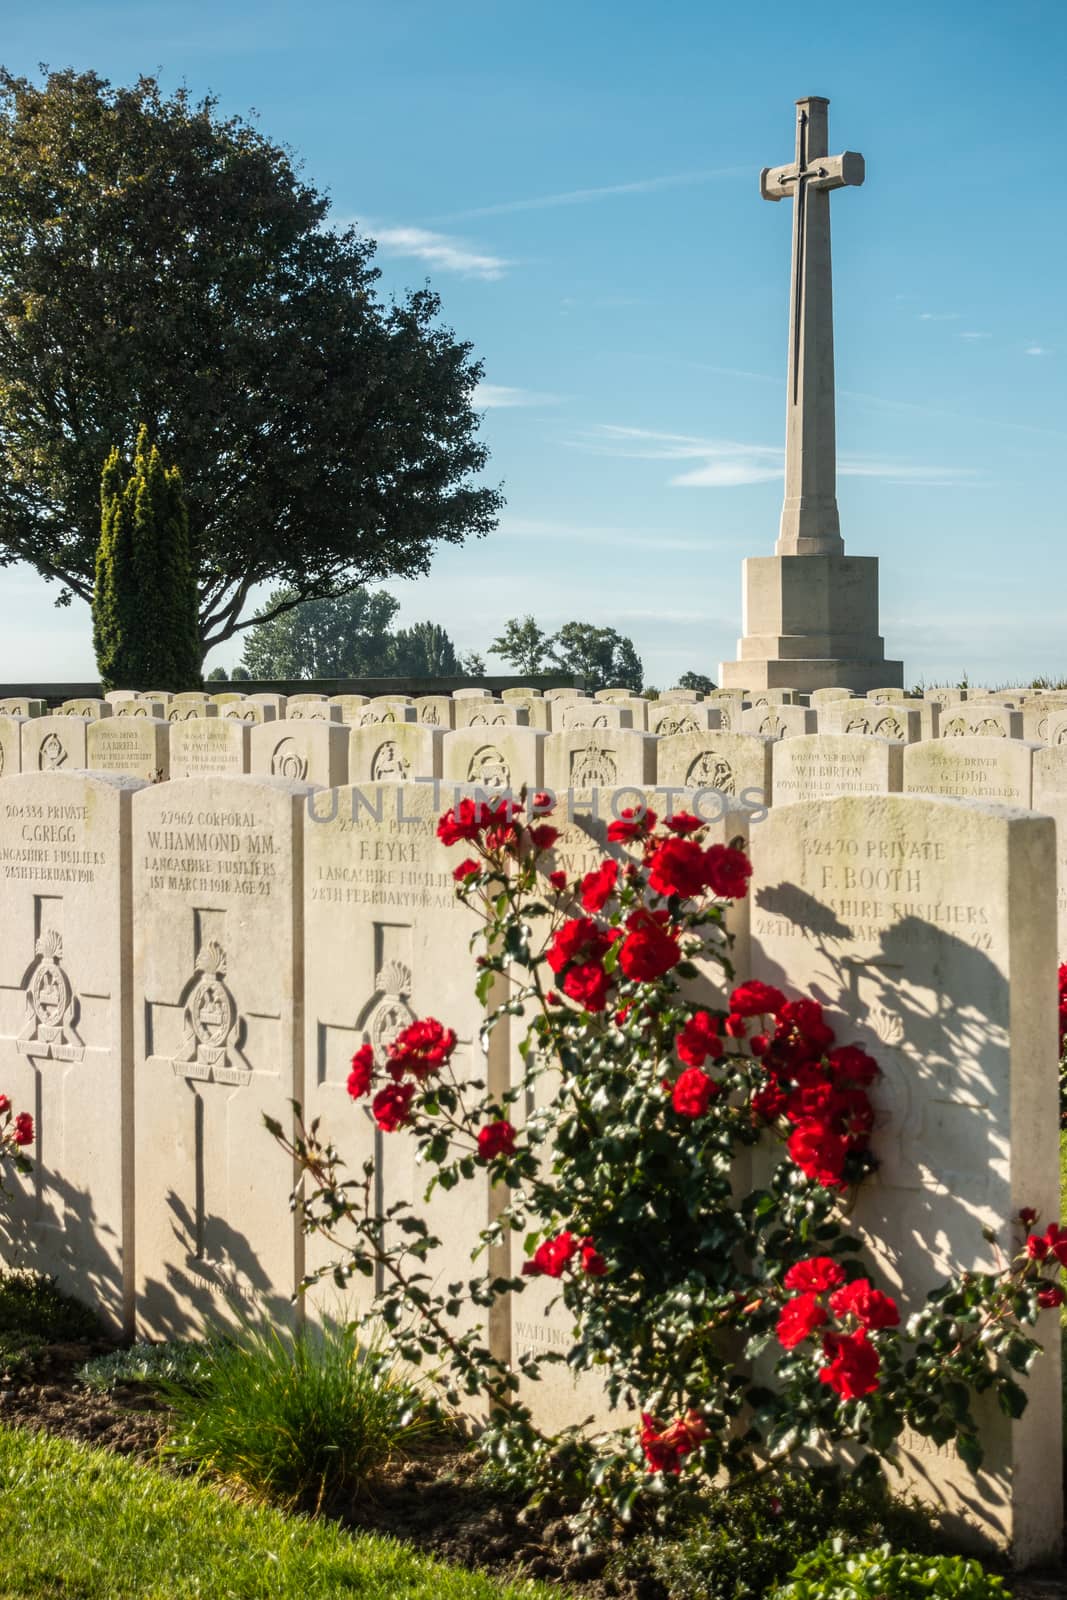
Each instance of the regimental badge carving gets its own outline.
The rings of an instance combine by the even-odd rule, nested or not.
[[[967,722],[961,717],[953,717],[943,725],[941,731],[942,737],[949,737],[966,736],[968,732]]]
[[[854,733],[867,734],[870,728],[869,719],[862,714],[852,715],[846,724],[845,733]]]
[[[385,963],[375,978],[375,993],[359,1020],[357,1025],[373,1047],[377,1061],[382,1061],[396,1036],[416,1018],[410,1004],[412,988],[412,972],[403,962],[392,960]]]
[[[1056,737],[1056,744],[1061,745],[1067,742],[1067,723],[1063,723],[1057,730]],[[2,761],[0,761],[0,774],[2,774]],[[2,756],[2,747],[0,747],[0,756]]]
[[[760,721],[759,734],[769,736],[773,739],[780,739],[784,733],[784,724],[774,712],[769,712],[767,716]]]
[[[393,710],[372,710],[363,712],[360,718],[360,726],[369,726],[384,723],[395,723],[397,719]]]
[[[80,1062],[84,1055],[84,1047],[74,1032],[75,997],[69,979],[62,966],[62,937],[56,930],[48,930],[38,939],[35,946],[36,960],[27,977],[24,988],[27,1004],[27,1018],[16,1040],[18,1051],[33,1058]]]
[[[897,717],[893,715],[888,715],[876,721],[872,730],[874,734],[894,740],[904,740],[906,736],[905,731]]]
[[[128,709],[124,707],[120,710],[119,715],[138,718],[147,718],[148,713],[147,707],[142,705],[132,705]],[[170,715],[169,720],[174,721],[179,720],[180,713],[175,712]]]
[[[420,708],[419,718],[424,724],[433,725],[439,725],[440,721],[439,713],[437,707],[431,705]]]
[[[0,740],[0,776],[3,776],[6,760],[6,752],[4,743]]]
[[[615,751],[606,749],[595,743],[591,743],[583,749],[571,751],[570,760],[570,782],[573,787],[582,789],[615,785],[618,781],[617,756]]]
[[[236,1002],[225,982],[226,956],[223,947],[214,939],[201,948],[195,960],[196,975],[187,986],[183,999],[183,1045],[171,1062],[175,1075],[199,1080],[242,1085],[251,1081],[251,1069],[231,1060],[231,1052],[236,1052],[240,1020]]]
[[[490,717],[480,714],[473,715],[468,726],[475,726],[479,725],[486,726],[502,726],[507,724],[507,718],[505,714],[501,713]]]
[[[501,751],[494,746],[488,745],[480,748],[471,758],[468,768],[467,781],[485,788],[502,789],[510,787],[511,781],[510,768]]]
[[[977,735],[986,736],[1007,737],[1005,730],[1001,724],[994,718],[984,718],[972,727],[972,732]]]
[[[686,788],[707,788],[729,796],[737,796],[737,781],[732,766],[725,757],[715,751],[705,751],[692,762],[686,775],[685,784]]]
[[[50,731],[42,741],[38,754],[38,766],[41,771],[53,771],[61,769],[67,762],[68,754],[61,740],[54,731]]]
[[[724,703],[720,707],[720,727],[722,731],[731,731],[732,725],[732,715],[730,707]]]
[[[697,722],[689,713],[666,713],[656,724],[655,731],[660,736],[668,736],[684,733],[695,733],[699,731]]]
[[[271,758],[270,771],[272,776],[277,776],[293,781],[302,781],[307,778],[308,760],[300,751],[294,739],[287,737],[281,740],[275,748]]]
[[[390,739],[379,746],[373,757],[371,765],[371,781],[407,780],[410,772],[410,762],[400,753],[396,741]]]
[[[1049,724],[1049,713],[1044,713],[1038,719],[1036,732],[1038,740],[1043,742],[1047,739]]]

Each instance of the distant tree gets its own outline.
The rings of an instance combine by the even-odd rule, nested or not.
[[[340,597],[309,601],[286,610],[289,591],[274,591],[259,612],[265,619],[246,637],[241,664],[248,676],[255,679],[298,679],[391,676],[394,638],[390,628],[400,603],[386,591],[359,589]]]
[[[229,674],[229,682],[247,681],[250,679],[250,674],[246,667],[239,663],[232,668]]]
[[[206,674],[206,682],[224,682],[229,681],[229,675],[223,666],[217,666]]]
[[[458,675],[461,671],[459,659],[450,636],[441,626],[428,620],[395,632],[392,648],[391,674],[396,676],[419,677],[437,677]]]
[[[632,641],[611,628],[600,628],[588,623],[568,622],[552,637],[550,666],[568,674],[582,677],[590,690],[614,686],[630,688],[635,694],[641,691],[643,676],[643,667]]]
[[[459,655],[460,671],[468,677],[480,677],[486,674],[486,666],[484,658],[477,652],[469,651]]]
[[[211,96],[197,102],[182,88],[168,98],[152,76],[120,88],[91,72],[51,71],[40,84],[0,69],[0,566],[24,561],[59,588],[59,604],[92,599],[99,516],[100,465],[113,444],[129,451],[141,421],[183,476],[199,591],[200,653],[250,627],[256,586],[274,584],[271,615],[396,575],[424,574],[437,542],[459,544],[494,527],[503,498],[476,480],[488,461],[472,399],[482,366],[439,318],[440,299],[427,287],[384,301],[377,297],[373,241],[328,225],[328,198],[300,179],[290,155],[238,116],[222,116]]]
[[[132,470],[126,478],[117,447],[106,459],[100,485],[100,537],[96,555],[92,604],[94,649],[103,688],[144,688],[154,684],[178,689],[195,687],[200,681],[201,652],[197,626],[197,590],[189,543],[189,530],[180,472],[176,467],[164,468],[158,447],[149,444],[148,429],[140,428]]]
[[[705,694],[714,691],[717,685],[711,678],[699,673],[688,671],[680,676],[676,687]]]
[[[551,639],[539,626],[531,614],[519,619],[511,619],[505,623],[502,634],[490,644],[490,651],[515,668],[517,672],[528,676],[545,672]]]

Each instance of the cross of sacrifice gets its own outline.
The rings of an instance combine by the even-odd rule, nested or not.
[[[765,200],[793,199],[793,220],[785,480],[785,495],[776,555],[844,554],[836,498],[835,416],[829,192],[839,187],[862,185],[866,173],[863,156],[849,150],[837,156],[828,156],[828,99],[812,95],[797,101],[796,148],[794,162],[760,172],[760,193]]]

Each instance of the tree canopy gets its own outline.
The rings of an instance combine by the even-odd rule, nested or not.
[[[389,576],[423,573],[437,541],[459,543],[494,526],[502,496],[476,481],[488,459],[470,399],[482,368],[466,344],[439,323],[439,298],[427,287],[385,304],[377,296],[373,241],[327,226],[328,200],[300,178],[289,154],[239,117],[222,117],[212,97],[195,102],[184,89],[166,97],[151,76],[117,89],[93,72],[51,71],[40,85],[0,69],[0,565],[24,560],[60,586],[59,603],[91,598],[98,533],[100,473],[114,443],[130,463],[140,423],[182,475],[198,579],[200,644],[204,651],[250,625],[249,598],[255,586],[272,581],[291,607]]]
[[[392,625],[400,604],[388,591],[359,589],[340,597],[309,602],[284,610],[290,595],[282,590],[271,594],[261,612],[268,619],[255,627],[246,636],[241,666],[246,677],[269,680],[368,677],[429,677],[458,675],[463,669],[450,637],[440,625],[427,621],[394,631]]]
[[[534,673],[555,670],[583,678],[589,688],[594,690],[611,686],[628,687],[638,694],[642,688],[643,667],[632,640],[613,629],[575,621],[565,623],[555,635],[548,635],[536,622],[531,614],[521,618],[508,620],[489,648],[519,672]]]

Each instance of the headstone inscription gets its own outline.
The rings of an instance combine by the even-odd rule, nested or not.
[[[109,718],[89,723],[86,730],[87,762],[89,770],[119,773],[152,781],[160,781],[169,777],[169,739],[170,725],[160,718],[126,718],[117,714]]]
[[[170,772],[172,779],[202,775],[241,774],[249,772],[251,726],[242,719],[223,716],[218,718],[207,717],[188,719],[172,726],[170,740]]]
[[[1044,1218],[1059,1215],[1055,1003],[1055,840],[1051,820],[998,806],[904,795],[823,800],[776,810],[751,834],[752,976],[823,1002],[840,1043],[858,1043],[877,1059],[882,1073],[873,1088],[877,1174],[859,1188],[849,1222],[865,1236],[883,1280],[907,1317],[931,1288],[955,1271],[993,1269],[998,1250],[983,1239],[984,1227],[1001,1237],[1009,1255],[1019,1246],[1011,1231],[1021,1206],[1035,1206]],[[1063,1517],[1058,1327],[1036,1330],[1046,1348],[1027,1379],[1029,1406],[1017,1423],[980,1397],[978,1411],[986,1459],[976,1479],[953,1450],[907,1429],[897,1445],[906,1489],[938,1502],[954,1535],[1011,1542],[1020,1567],[1058,1555]],[[975,1528],[974,1509],[980,1503],[982,1529]]]
[[[143,789],[134,808],[134,872],[135,1076],[137,1324],[143,1336],[166,1337],[258,1312],[284,1324],[295,1316],[290,1300],[302,1275],[303,1239],[288,1206],[293,1167],[261,1125],[264,1112],[290,1127],[290,1100],[303,1100],[300,863],[306,786],[252,777],[201,777]]]
[[[905,746],[903,792],[917,794],[937,794],[1024,807],[1031,805],[1033,756],[1038,747],[1020,740],[970,736],[927,740]]]
[[[132,779],[69,771],[31,772],[9,778],[0,798],[0,917],[6,934],[0,946],[0,1079],[16,1110],[34,1117],[33,1170],[27,1177],[6,1176],[5,1226],[20,1263],[54,1277],[66,1292],[91,1302],[113,1335],[132,1333],[132,1194],[133,1131],[129,1118],[133,1081],[129,906],[131,865],[131,797],[141,785]]]
[[[899,792],[902,786],[904,745],[884,739],[843,734],[818,733],[777,741],[773,747],[772,799],[775,805],[845,795]]]

